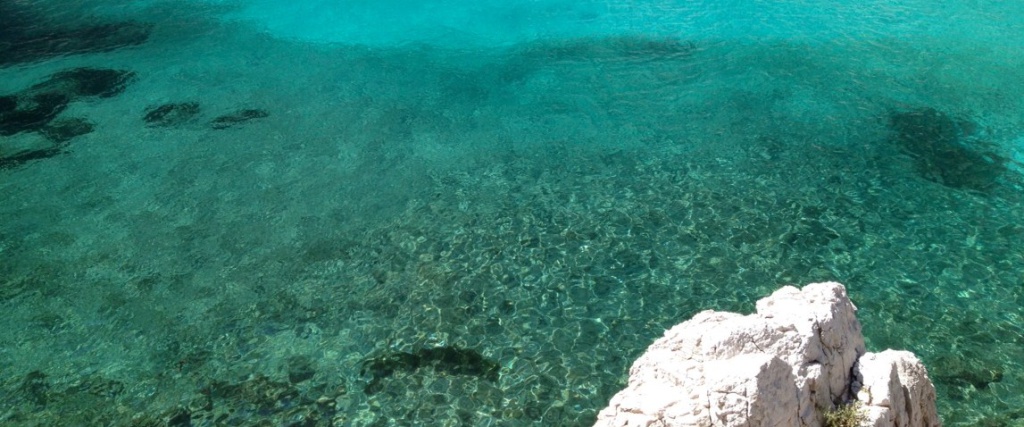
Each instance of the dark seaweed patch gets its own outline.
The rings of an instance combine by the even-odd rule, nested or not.
[[[56,92],[61,93],[71,98],[82,97],[93,97],[108,98],[122,93],[135,74],[129,71],[108,69],[86,68],[75,68],[55,73],[45,81],[32,87],[29,92]]]
[[[140,44],[148,40],[152,26],[128,21],[100,23],[80,26],[69,25],[63,12],[55,16],[50,16],[55,9],[38,7],[36,2],[13,0],[0,0],[0,66],[44,60],[53,57],[94,52],[103,52]],[[99,19],[87,19],[82,22],[99,22]]]
[[[11,154],[0,156],[0,168],[10,168],[34,160],[51,157],[61,153],[69,141],[75,137],[92,132],[95,126],[87,120],[75,118],[53,122],[67,107],[69,103],[78,99],[90,97],[108,98],[121,93],[134,76],[134,72],[119,70],[88,68],[74,68],[55,73],[46,80],[16,94],[0,96],[0,136],[10,136],[24,132],[38,132],[52,142],[52,146],[13,150],[8,147],[0,147]]]
[[[691,41],[668,38],[654,38],[638,36],[615,36],[613,37],[587,38],[566,40],[552,43],[548,42],[528,47],[525,52],[527,56],[535,58],[543,58],[549,61],[591,61],[596,59],[609,60],[619,59],[624,60],[653,59],[664,60],[692,55],[697,48],[696,44]]]
[[[923,108],[918,110],[891,113],[889,119],[889,125],[894,134],[894,140],[902,151],[913,157],[918,173],[926,179],[953,188],[985,192],[995,186],[999,177],[1005,172],[1007,159],[994,151],[994,146],[983,142],[967,140],[964,129],[974,126],[969,122],[955,120],[946,114],[931,108]]]
[[[22,397],[27,401],[38,406],[45,406],[49,400],[50,385],[46,375],[39,371],[32,371],[23,378],[19,387],[19,391]]]
[[[698,45],[691,41],[667,37],[625,36],[591,37],[538,42],[526,44],[514,53],[498,77],[502,80],[510,82],[519,81],[541,68],[552,64],[580,62],[636,62],[689,60],[699,50]]]
[[[674,57],[690,55],[697,47],[693,42],[669,38],[652,38],[636,36],[619,36],[590,40],[579,40],[565,44],[551,51],[556,59],[567,59],[590,60],[597,58],[647,59],[652,58],[663,60]]]
[[[933,363],[936,372],[935,377],[938,382],[963,387],[969,386],[978,389],[986,389],[993,383],[1001,382],[1004,377],[1003,368],[996,362],[981,357],[969,359],[956,355],[944,355],[937,358]]]
[[[0,169],[5,169],[15,167],[30,161],[53,157],[63,153],[64,144],[55,144],[55,145],[43,148],[33,149],[18,152],[12,155],[0,156]]]
[[[10,0],[0,0],[0,17],[3,17],[3,26],[0,26],[0,42],[20,37],[31,28],[31,23],[39,20],[38,15],[28,8],[22,2]]]
[[[65,109],[70,102],[83,97],[97,97],[106,98],[114,96],[122,92],[135,74],[129,71],[91,68],[76,68],[55,73],[45,81],[17,94],[0,97],[0,135],[8,136],[23,132],[37,131],[44,127]]]
[[[70,100],[67,95],[59,93],[39,93],[20,96],[5,96],[0,106],[0,135],[9,136],[24,132],[38,130],[47,124],[66,108]]]
[[[17,109],[18,102],[17,101],[17,97],[12,95],[0,97],[0,114],[8,113]]]
[[[365,394],[371,395],[381,390],[383,386],[382,381],[398,372],[406,372],[411,373],[426,369],[432,370],[435,374],[448,375],[466,375],[473,376],[493,382],[498,381],[500,365],[484,357],[477,351],[452,347],[421,348],[414,353],[402,352],[391,353],[364,361],[361,372],[362,376],[368,376],[370,380],[364,389]]]
[[[269,116],[269,113],[264,110],[258,109],[244,109],[233,113],[217,117],[211,123],[211,127],[215,129],[224,129],[255,119],[264,118]]]
[[[5,65],[37,61],[58,56],[97,52],[104,52],[141,44],[147,41],[151,32],[151,26],[130,22],[101,24],[74,28],[51,27],[36,31],[34,26],[20,25],[15,29],[0,34],[0,66]]]
[[[147,108],[146,113],[143,118],[147,125],[153,127],[166,127],[180,125],[190,120],[199,113],[200,107],[198,103],[192,102],[187,102],[183,103],[171,103]]]
[[[304,356],[296,356],[288,359],[287,368],[289,383],[296,384],[312,379],[315,374],[315,370],[311,358]]]
[[[234,401],[233,404],[239,406],[250,406],[254,409],[265,412],[278,412],[293,406],[300,396],[300,391],[288,383],[273,380],[261,375],[256,375],[239,383],[231,383],[220,381],[213,382],[208,388],[208,394],[213,396],[226,398]]]
[[[38,132],[51,141],[62,146],[75,137],[90,133],[94,130],[94,125],[85,119],[77,118],[64,119],[53,121],[49,125],[42,127]]]

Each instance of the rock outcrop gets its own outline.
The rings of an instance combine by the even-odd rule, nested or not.
[[[800,289],[788,286],[757,302],[757,313],[745,316],[733,313],[705,311],[666,332],[632,366],[627,387],[612,398],[609,406],[600,412],[596,427],[627,426],[743,426],[816,427],[823,425],[825,412],[853,400],[861,402],[865,426],[931,427],[941,425],[936,413],[935,392],[924,367],[911,352],[890,351],[875,354],[866,352],[860,324],[855,315],[856,309],[840,283],[816,283]]]
[[[914,427],[921,426],[937,426],[941,425],[935,409],[936,392],[928,377],[926,369],[913,353],[905,351],[886,350],[880,353],[868,353],[860,359],[854,369],[857,376],[855,385],[860,385],[856,399],[863,404],[866,411],[867,421],[866,425],[877,427],[900,426]]]

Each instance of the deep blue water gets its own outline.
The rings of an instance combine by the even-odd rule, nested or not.
[[[946,425],[1015,426],[1024,422],[1024,312],[1024,166],[1024,3],[993,1],[846,1],[468,2],[92,1],[76,2],[0,0],[0,311],[0,424],[9,425],[344,425],[587,425],[624,382],[629,365],[664,330],[706,308],[750,312],[755,301],[783,285],[833,280],[845,283],[859,310],[870,350],[909,349],[923,358],[939,391],[939,408]]]

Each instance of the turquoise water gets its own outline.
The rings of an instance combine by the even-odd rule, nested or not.
[[[75,2],[0,0],[0,245],[0,425],[397,425],[586,426],[621,386],[631,363],[663,330],[706,308],[750,312],[755,301],[783,285],[835,280],[845,283],[860,312],[870,350],[909,349],[923,358],[938,389],[940,414],[947,425],[1024,426],[1024,179],[1024,5],[1000,1],[692,2],[304,2]]]

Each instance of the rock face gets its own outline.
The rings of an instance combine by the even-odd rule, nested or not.
[[[872,426],[917,427],[941,425],[935,410],[935,392],[923,365],[909,352],[886,351],[878,354],[866,353],[860,324],[855,315],[856,309],[840,283],[816,283],[800,289],[788,286],[757,302],[757,313],[746,316],[733,313],[705,311],[666,332],[632,366],[627,387],[612,398],[609,406],[600,412],[596,427],[624,426],[771,426],[816,427],[824,425],[823,413],[839,403],[860,400],[867,419],[862,425]]]
[[[862,385],[857,394],[857,400],[865,405],[868,425],[876,427],[899,426],[938,426],[942,424],[937,416],[935,408],[936,392],[927,375],[926,369],[913,353],[905,351],[886,350],[880,353],[869,353],[862,357],[855,368],[858,383]]]

